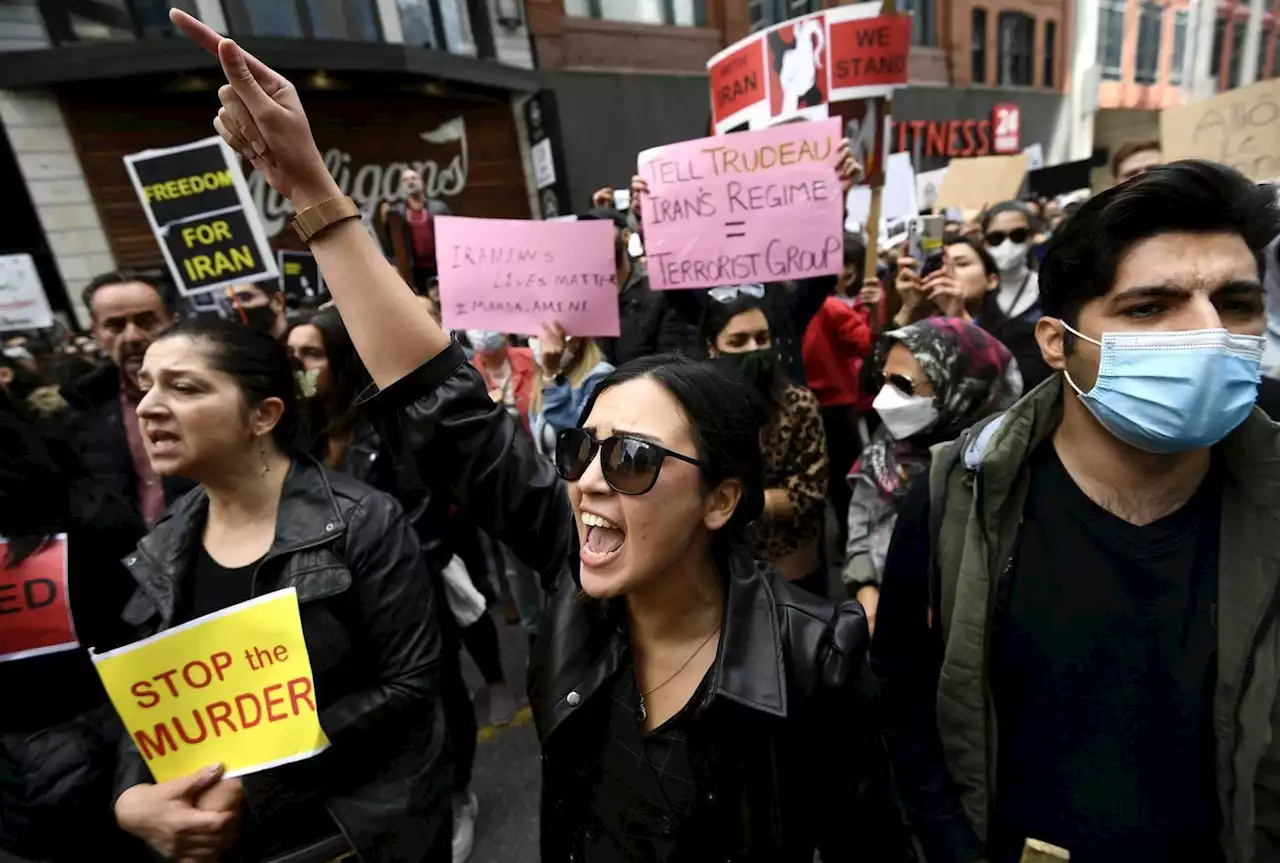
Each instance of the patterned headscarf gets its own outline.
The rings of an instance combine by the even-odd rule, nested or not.
[[[938,418],[928,429],[905,440],[895,441],[882,425],[850,473],[866,472],[886,496],[901,499],[913,479],[929,465],[929,445],[957,437],[962,431],[983,418],[1010,407],[1022,393],[1022,378],[1007,347],[975,324],[958,318],[933,317],[882,335],[875,352],[876,368],[882,371],[887,355],[896,342],[905,346],[920,365],[931,386]]]

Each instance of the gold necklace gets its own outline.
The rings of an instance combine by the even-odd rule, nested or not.
[[[691,654],[679,668],[667,678],[657,685],[646,691],[640,692],[640,703],[638,714],[641,721],[647,719],[647,712],[644,700],[645,696],[649,695],[668,684],[684,670],[701,651],[711,639],[719,633],[721,628],[719,625]]]

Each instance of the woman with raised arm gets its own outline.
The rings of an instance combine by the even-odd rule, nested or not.
[[[393,421],[414,453],[424,480],[450,488],[477,521],[538,571],[549,594],[547,617],[531,661],[530,698],[543,751],[542,861],[684,860],[811,861],[816,839],[847,824],[849,802],[815,777],[837,775],[845,788],[858,783],[870,715],[858,686],[868,637],[862,608],[854,601],[837,605],[796,589],[745,553],[741,532],[764,508],[759,432],[765,417],[757,396],[710,363],[652,358],[627,365],[601,382],[583,408],[582,427],[560,431],[553,466],[535,452],[507,411],[490,399],[482,380],[382,256],[325,170],[292,85],[189,16],[173,13],[180,28],[219,56],[232,87],[223,87],[216,129],[299,209],[298,224],[316,256],[358,350],[381,391],[373,404]],[[862,837],[845,829],[847,857]]]

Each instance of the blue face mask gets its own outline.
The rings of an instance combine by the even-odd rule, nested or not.
[[[494,353],[501,349],[505,342],[504,334],[500,332],[468,329],[466,332],[472,347],[477,351],[483,353]]]
[[[1217,444],[1246,419],[1256,400],[1264,338],[1232,334],[1224,329],[1165,332],[1104,333],[1101,343],[1062,323],[1065,330],[1102,348],[1097,382],[1087,394],[1081,391],[1066,373],[1066,379],[1092,414],[1113,435],[1137,449],[1157,454],[1172,454]]]

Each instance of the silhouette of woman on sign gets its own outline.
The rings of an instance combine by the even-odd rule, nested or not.
[[[821,19],[807,19],[796,23],[793,28],[794,44],[789,46],[782,34],[785,28],[780,28],[769,34],[771,57],[781,85],[782,97],[781,115],[793,114],[802,108],[812,107],[823,103],[825,98],[817,82],[818,71],[823,67],[823,52],[825,41]]]

